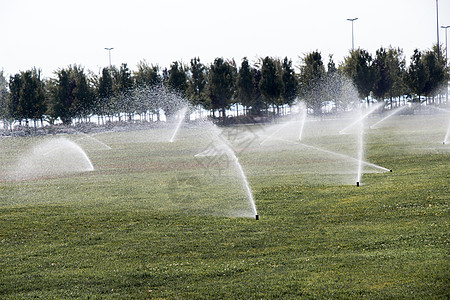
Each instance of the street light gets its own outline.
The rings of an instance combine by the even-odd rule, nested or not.
[[[109,64],[111,70],[111,50],[115,49],[113,48],[105,48],[103,49],[108,50],[109,54]]]
[[[446,26],[441,26],[441,28],[445,29],[445,46],[446,62],[448,66],[448,55],[447,48],[448,50],[447,37],[447,29],[450,28],[450,25]],[[448,85],[447,83],[446,96],[446,100],[448,104]]]
[[[446,57],[447,63],[448,65],[448,60],[447,45],[447,29],[450,28],[450,25],[446,26],[441,26],[441,28],[445,29],[445,33],[446,47]]]
[[[352,19],[347,19],[347,20],[352,22],[352,52],[354,49],[354,33],[353,26],[353,22],[357,20],[359,18],[354,18]]]

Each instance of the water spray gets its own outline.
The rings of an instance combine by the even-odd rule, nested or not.
[[[188,107],[186,106],[182,108],[178,113],[180,119],[179,120],[169,141],[169,142],[173,143],[178,132],[184,119],[184,115],[186,114]]]
[[[91,135],[89,135],[79,131],[76,132],[82,135],[82,137],[77,140],[81,140],[85,138],[88,138],[93,141],[101,145],[108,150],[111,150],[112,148],[103,142],[99,140]]]
[[[264,144],[267,141],[274,137],[278,132],[289,124],[288,122],[280,126],[279,127],[279,128],[273,132],[273,133],[268,136],[261,142],[260,141],[260,145]]]
[[[365,119],[368,116],[381,107],[385,103],[379,103],[373,107],[367,112],[355,121],[353,122],[349,125],[343,129],[339,131],[339,134],[345,134],[348,129],[359,123]]]
[[[299,131],[298,140],[300,141],[302,140],[302,136],[305,122],[306,122],[307,114],[307,110],[306,106],[302,103],[303,104],[302,107],[301,121]]]
[[[387,119],[397,114],[406,108],[408,108],[410,107],[406,105],[399,108],[393,110],[386,116],[379,121],[369,127],[372,129],[374,129],[378,126],[377,125],[381,123]]]

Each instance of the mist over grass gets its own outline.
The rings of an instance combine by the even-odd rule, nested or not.
[[[5,177],[21,158],[36,145],[59,137],[1,138],[0,143],[0,295],[5,298],[166,298],[175,299],[198,298],[438,298],[448,298],[449,184],[450,147],[442,142],[447,130],[448,114],[394,116],[370,129],[381,117],[367,118],[364,133],[365,161],[391,169],[392,173],[365,166],[361,187],[354,186],[356,140],[352,134],[339,135],[339,131],[352,122],[353,117],[306,121],[301,143],[296,141],[299,120],[294,120],[269,141],[259,144],[281,125],[226,127],[212,133],[208,124],[202,127],[184,123],[175,142],[168,143],[170,128],[97,133],[90,138],[77,134],[63,136],[80,146],[92,162],[94,171],[49,176],[31,180],[9,180]],[[233,147],[247,175],[261,219],[257,221],[249,217],[252,212],[239,177],[227,156],[221,155],[220,142],[222,138]],[[195,154],[214,151],[219,155],[201,156]],[[222,136],[211,144],[211,136]]]

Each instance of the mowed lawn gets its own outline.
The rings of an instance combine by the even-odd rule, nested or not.
[[[209,128],[198,130],[193,126],[183,126],[175,143],[169,143],[170,130],[158,128],[142,130],[110,132],[34,138],[1,138],[0,151],[0,299],[58,298],[173,299],[261,299],[280,298],[373,299],[386,298],[449,299],[449,255],[450,145],[442,143],[448,126],[448,116],[442,115],[394,116],[374,130],[367,127],[378,120],[367,120],[365,135],[365,161],[394,171],[382,172],[367,167],[359,187],[355,185],[355,161],[345,156],[355,156],[352,135],[338,136],[339,125],[332,120],[305,123],[304,145],[289,142],[288,128],[280,130],[286,136],[260,143],[276,129],[269,126],[239,128],[238,133],[243,139],[231,138],[231,142],[246,173],[261,220],[254,219],[240,178],[232,161],[220,154],[220,142],[209,143]],[[18,161],[37,143],[56,138],[70,139],[84,150],[94,166],[94,171],[47,176],[24,180],[7,180]],[[233,128],[221,128],[221,135],[230,139]],[[214,150],[220,155],[194,156]]]

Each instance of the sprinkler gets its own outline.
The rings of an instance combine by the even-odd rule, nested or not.
[[[358,187],[359,187],[360,184],[358,180],[356,183],[357,188]]]
[[[259,220],[259,215],[257,213],[255,216],[255,220]]]
[[[391,168],[389,171],[392,172],[393,172]]]

